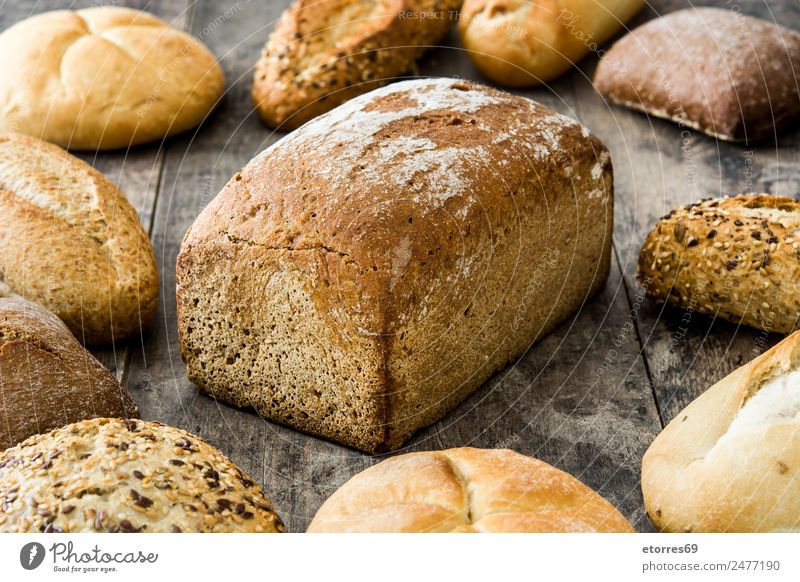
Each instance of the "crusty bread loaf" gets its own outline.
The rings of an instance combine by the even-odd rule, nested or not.
[[[532,101],[452,78],[398,82],[350,101],[300,128],[252,160],[203,211],[184,239],[177,263],[177,300],[180,343],[189,378],[203,390],[236,406],[253,406],[267,418],[368,451],[395,449],[418,428],[436,421],[483,382],[573,312],[601,287],[609,270],[612,220],[612,176],[608,151],[585,127]]]
[[[700,8],[681,10],[642,25],[613,45],[597,66],[594,82],[598,91],[616,103],[644,111],[653,116],[669,119],[724,140],[753,141],[774,137],[777,132],[800,119],[800,92],[798,77],[800,69],[800,34],[772,23],[743,15],[730,9]]]
[[[81,420],[97,417],[113,417],[138,418],[138,410],[127,392],[111,374],[80,345],[59,318],[40,306],[20,298],[0,298],[0,450],[10,447],[35,434],[42,433]]]
[[[296,0],[282,16],[270,38],[255,69],[252,97],[262,119],[268,126],[286,130],[292,129],[354,97],[374,89],[408,71],[423,52],[439,41],[456,21],[461,0]]]
[[[215,58],[201,42],[145,12],[124,8],[103,6],[74,11],[60,10],[34,16],[16,24],[0,34],[0,54],[4,55],[0,73],[0,133],[25,133],[71,149],[102,149],[119,148],[156,140],[190,129],[202,121],[220,98],[224,87],[223,74]]]
[[[508,450],[461,448],[437,452],[411,453],[390,458],[356,475],[343,485],[321,506],[309,527],[310,532],[634,532],[632,526],[609,502],[572,476],[536,459]]]
[[[675,210],[660,220],[646,238],[639,257],[638,276],[649,296],[660,301],[668,301],[680,307],[766,330],[786,333],[796,329],[800,315],[800,239],[797,234],[800,224],[800,203],[793,199],[762,194],[748,194],[729,198],[711,199]]]
[[[642,8],[645,0],[497,0],[465,0],[459,24],[462,41],[472,62],[484,76],[498,84],[516,87],[532,86],[550,81],[565,72],[590,52],[597,52],[601,44],[609,38]]]
[[[35,436],[0,454],[0,532],[281,532],[284,528],[259,486],[218,450],[190,433],[154,422],[103,418],[78,422],[46,434]]]
[[[642,467],[642,488],[647,511],[654,524],[665,531],[686,532],[741,532],[800,531],[800,332],[795,332],[770,350],[732,373],[710,388],[677,415],[651,445],[644,457]]]
[[[27,136],[12,134],[0,136],[0,277],[13,292],[43,305],[60,317],[80,340],[89,343],[107,343],[136,333],[151,317],[158,305],[159,280],[152,246],[134,209],[112,182],[87,164],[56,146]]]

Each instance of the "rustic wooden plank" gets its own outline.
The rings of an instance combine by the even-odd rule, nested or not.
[[[642,291],[635,277],[636,264],[642,241],[657,219],[673,208],[704,197],[758,191],[796,197],[800,180],[798,138],[797,131],[783,136],[776,142],[746,146],[721,142],[663,120],[653,118],[606,103],[576,74],[575,81],[581,117],[610,147],[614,161],[617,198],[615,239],[629,292],[633,297]],[[661,305],[645,299],[637,311],[637,323],[663,422],[667,422],[681,409],[709,386],[780,339],[774,335]],[[786,3],[771,6],[760,0],[736,3],[743,13],[779,22],[800,23],[800,7]],[[686,7],[686,1],[663,0],[653,3],[630,26],[635,26],[654,16]],[[581,68],[588,79],[593,75],[596,59],[588,59]],[[724,0],[705,3],[730,8]]]

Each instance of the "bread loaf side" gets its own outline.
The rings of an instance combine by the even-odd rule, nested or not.
[[[429,79],[397,83],[352,100],[301,128],[259,155],[234,177],[199,217],[185,237],[177,264],[177,295],[181,349],[189,378],[208,393],[239,406],[254,406],[263,416],[370,452],[398,448],[416,429],[436,421],[495,372],[580,307],[602,286],[609,270],[612,218],[612,177],[608,151],[584,127],[533,102],[475,84],[449,79]]]

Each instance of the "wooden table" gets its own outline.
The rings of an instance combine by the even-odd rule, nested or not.
[[[605,104],[589,83],[597,60],[594,54],[551,86],[518,92],[582,121],[608,145],[614,163],[616,199],[614,249],[611,275],[604,291],[581,311],[494,378],[438,423],[419,432],[404,451],[464,446],[507,447],[538,457],[576,476],[611,500],[642,532],[653,529],[644,512],[639,484],[641,455],[662,427],[698,393],[781,338],[659,305],[644,298],[634,276],[641,241],[656,219],[674,207],[703,197],[754,191],[791,196],[800,192],[800,144],[797,131],[754,147],[721,143],[673,124]],[[120,184],[151,234],[161,271],[161,304],[154,323],[140,339],[94,352],[120,379],[140,406],[142,416],[197,433],[229,455],[263,486],[290,531],[303,532],[318,506],[349,477],[379,459],[267,422],[251,411],[238,410],[203,395],[186,380],[177,342],[174,265],[182,237],[202,208],[251,157],[281,137],[260,124],[250,100],[251,72],[265,41],[288,0],[250,1],[173,0],[116,2],[148,10],[203,40],[221,60],[229,87],[221,107],[200,129],[154,145],[82,157]],[[419,66],[421,75],[456,76],[478,80],[453,31],[443,47],[430,52]],[[800,3],[768,0],[705,1],[800,29]],[[97,2],[57,0],[0,1],[0,30],[35,13],[67,6],[90,6]],[[631,25],[689,5],[688,0],[653,0]]]

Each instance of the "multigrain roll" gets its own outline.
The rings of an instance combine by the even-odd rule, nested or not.
[[[177,264],[177,301],[180,344],[189,379],[207,393],[238,406],[255,407],[262,416],[369,452],[396,449],[417,429],[438,420],[490,376],[572,314],[601,288],[609,272],[613,207],[612,171],[608,150],[585,127],[532,101],[468,82],[450,79],[426,79],[395,83],[352,100],[309,123],[267,149],[236,174],[197,219],[183,241]]]
[[[796,234],[800,226],[800,202],[790,198],[759,194],[747,194],[728,198],[710,199],[675,210],[660,220],[648,235],[641,250],[638,266],[638,277],[649,297],[711,316],[715,316],[768,331],[787,333],[796,329],[800,315],[800,237]]]
[[[77,421],[95,417],[112,417],[135,418],[139,416],[137,408],[128,393],[120,384],[72,335],[59,318],[42,307],[18,297],[8,298],[0,297],[0,450],[13,446],[27,438]]]
[[[82,342],[100,344],[119,340],[138,332],[151,318],[158,304],[159,280],[153,248],[135,210],[114,183],[86,163],[54,145],[23,135],[0,135],[0,279],[14,293],[41,304],[58,315]]]
[[[461,448],[435,452],[411,453],[390,458],[354,476],[333,494],[320,508],[308,528],[310,532],[634,532],[631,524],[607,501],[572,476],[536,459],[508,450],[489,450],[470,448]]]
[[[677,415],[651,445],[644,457],[642,465],[642,489],[647,512],[654,524],[666,532],[800,532],[800,332],[795,332],[770,350],[732,373],[707,390]]]
[[[0,133],[25,133],[70,149],[87,150],[121,148],[161,139],[193,128],[207,116],[222,94],[224,83],[223,73],[215,58],[201,42],[147,13],[127,8],[104,6],[77,10],[62,10],[43,13],[19,22],[0,34],[0,52],[3,56],[3,65],[0,69]]]
[[[462,0],[391,0],[379,2],[363,0],[296,0],[283,14],[268,42],[255,68],[252,97],[262,119],[268,126],[288,131],[358,95],[368,92],[408,72],[425,50],[437,44],[457,20]]]
[[[616,32],[643,7],[645,0],[465,0],[459,23],[461,38],[470,59],[485,77],[501,85],[515,87],[533,86],[550,81],[568,70],[590,52],[597,52],[600,45]]]
[[[768,138],[775,139],[776,134],[800,120],[800,34],[776,24],[743,15],[731,9],[693,8],[675,12],[648,22],[619,40],[602,58],[597,68],[594,80],[597,90],[615,103],[643,111],[653,116],[672,120],[723,140],[736,141],[756,141]]]
[[[257,484],[221,453],[198,437],[179,429],[145,421],[101,418],[79,422],[45,434],[35,436],[0,454],[0,532],[281,532],[283,525]]]

